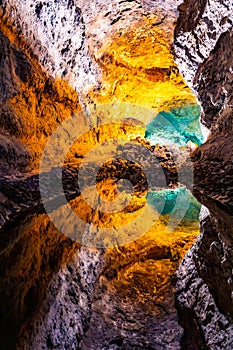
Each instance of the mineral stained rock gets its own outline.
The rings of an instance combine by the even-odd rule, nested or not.
[[[1,69],[0,101],[2,113],[0,142],[1,154],[0,194],[1,202],[0,232],[1,236],[1,260],[0,315],[2,347],[6,349],[38,350],[43,349],[179,349],[182,332],[174,305],[173,277],[175,272],[198,232],[197,213],[200,205],[193,199],[173,231],[169,230],[170,216],[173,206],[169,198],[177,198],[178,193],[183,193],[189,204],[190,193],[179,183],[179,175],[193,168],[183,160],[189,158],[188,143],[195,149],[203,140],[198,121],[199,108],[197,101],[181,74],[172,54],[173,37],[180,1],[67,1],[2,0],[0,8],[1,24]],[[218,156],[223,158],[229,181],[223,191],[230,191],[230,160],[223,151],[225,134],[219,134],[228,125],[230,134],[230,120],[221,117],[226,111],[230,78],[224,71],[231,68],[223,62],[224,73],[215,63],[218,59],[219,51],[210,51],[218,44],[220,53],[226,45],[231,24],[231,8],[223,4],[185,1],[180,8],[180,16],[176,29],[176,56],[182,73],[197,91],[203,103],[202,123],[218,138],[221,146]],[[102,237],[102,227],[114,230],[140,215],[148,201],[145,176],[133,162],[116,159],[107,163],[101,149],[97,157],[105,161],[97,174],[97,185],[89,188],[111,202],[120,193],[116,190],[123,187],[122,201],[132,200],[118,216],[113,213],[105,214],[86,205],[76,184],[77,168],[90,150],[100,143],[108,150],[107,140],[110,136],[115,139],[125,136],[125,149],[128,156],[133,154],[130,142],[143,146],[158,161],[155,166],[164,172],[165,183],[161,184],[159,176],[155,187],[166,187],[152,192],[150,213],[160,200],[165,199],[165,207],[156,223],[144,232],[148,217],[143,218],[137,228],[142,236],[134,237],[134,232],[126,232],[125,245],[112,244],[113,234]],[[213,239],[201,242],[202,264],[198,265],[194,254],[201,254],[195,244],[180,267],[177,285],[177,305],[182,326],[186,327],[183,343],[189,346],[188,337],[193,340],[193,347],[209,346],[212,332],[221,329],[221,335],[226,339],[224,328],[231,329],[225,313],[230,307],[231,287],[228,286],[226,303],[221,300],[221,292],[226,280],[230,281],[229,271],[221,278],[214,280],[221,288],[215,291],[210,277],[202,282],[206,272],[211,277],[213,266],[206,256],[207,247]],[[83,220],[85,224],[95,223],[95,242],[104,242],[104,247],[88,247],[72,240],[58,231],[44,212],[39,191],[38,175],[41,156],[46,143],[58,126],[72,115],[78,115],[80,130],[84,123],[91,131],[82,135],[67,154],[63,170],[63,182],[67,198],[72,208]],[[213,212],[220,201],[225,216],[230,208],[230,198],[213,191],[212,181],[201,174],[212,169],[213,181],[222,182],[210,145],[214,137],[193,153],[195,173],[195,195],[211,210],[211,200],[215,202]],[[202,307],[201,300],[211,300],[210,312],[202,324],[191,305],[191,315],[181,305],[189,284],[184,276],[188,257],[192,276],[202,286],[199,309]],[[138,105],[153,111],[147,115],[139,108],[136,117],[131,115],[118,127],[100,125],[105,120],[111,121],[115,103]],[[216,264],[226,258],[227,243],[218,237],[211,250],[217,255]],[[49,181],[45,190],[52,205],[64,207]],[[204,75],[213,72],[216,80],[228,78],[221,93]],[[95,111],[101,103],[106,105],[102,115],[93,113],[85,119],[82,114],[83,107]],[[214,224],[213,236],[230,221],[220,214],[221,220]],[[161,131],[155,120],[164,115],[169,122],[166,132]],[[59,168],[45,169],[44,175],[53,180],[59,176]],[[117,187],[120,177],[133,183],[133,195],[121,184]],[[90,156],[86,176],[90,176],[96,159]],[[208,328],[212,313],[216,322]],[[84,238],[90,234],[90,230],[82,231]],[[212,337],[214,345],[222,339]],[[115,174],[114,178],[107,173],[108,168]],[[119,110],[121,121],[126,112]],[[215,106],[219,113],[219,118],[215,116]],[[165,144],[159,146],[156,137]],[[139,154],[145,164],[146,156]],[[177,213],[184,210],[177,205]],[[189,320],[183,318],[182,309]]]
[[[231,49],[233,32],[232,23],[232,3],[227,1],[219,3],[215,1],[201,2],[185,1],[180,7],[180,16],[176,30],[175,49],[179,65],[186,79],[190,82],[190,86],[194,89],[203,108],[201,121],[209,130],[210,134],[204,144],[194,151],[192,159],[194,163],[194,194],[208,210],[203,208],[201,217],[201,235],[182,263],[177,274],[176,297],[176,302],[181,324],[185,330],[182,342],[183,349],[232,349],[233,345],[232,312],[232,298],[233,294],[232,283],[232,191],[233,187],[232,178],[232,120],[232,60]],[[189,16],[191,21],[186,21]]]

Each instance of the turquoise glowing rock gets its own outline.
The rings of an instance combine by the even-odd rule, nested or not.
[[[189,140],[191,141],[199,146],[204,140],[202,132],[200,126],[199,122],[200,110],[200,106],[196,105],[186,105],[182,107],[174,108],[168,112],[161,112],[156,116],[154,120],[147,125],[145,136],[146,139],[150,140],[151,144],[156,144],[156,143],[165,145],[170,144],[175,144],[179,146],[185,146]]]

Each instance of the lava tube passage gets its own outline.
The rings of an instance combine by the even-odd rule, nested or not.
[[[0,333],[4,349],[30,350],[53,349],[64,350],[179,349],[183,331],[179,323],[174,301],[176,270],[199,234],[199,216],[201,205],[192,194],[194,179],[192,158],[204,141],[200,125],[201,107],[181,74],[174,58],[174,31],[179,13],[175,1],[101,1],[39,1],[1,1],[1,45],[6,55],[0,57],[3,82],[0,86],[4,116],[0,124],[1,175],[0,190],[1,205],[0,222],[0,260],[6,269],[1,269]]]

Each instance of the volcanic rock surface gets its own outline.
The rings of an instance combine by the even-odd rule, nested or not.
[[[169,136],[170,124],[162,145],[154,144],[144,139],[147,125],[159,114],[178,107],[177,118],[182,118],[185,110],[195,109],[198,103],[180,73],[172,55],[173,37],[180,1],[71,1],[2,0],[0,4],[1,25],[0,88],[1,121],[0,146],[1,153],[0,196],[1,271],[0,306],[1,345],[3,349],[35,350],[48,349],[179,349],[182,333],[174,303],[174,274],[198,233],[197,213],[199,204],[193,203],[190,218],[183,216],[175,230],[169,230],[170,213],[165,213],[144,233],[147,218],[143,218],[137,228],[141,235],[134,237],[134,231],[126,232],[124,245],[112,244],[112,235],[102,237],[101,230],[107,227],[114,231],[139,215],[146,204],[149,179],[133,160],[136,152],[132,152],[132,142],[146,150],[139,155],[149,171],[149,177],[157,174],[153,190],[178,190],[183,184],[191,189],[192,183],[179,183],[180,174],[190,174],[191,167],[188,147],[181,145],[172,148]],[[195,172],[194,192],[197,198],[210,209],[210,213],[202,223],[203,233],[181,264],[177,277],[177,306],[181,324],[185,330],[182,342],[184,349],[231,349],[231,277],[231,210],[232,203],[231,162],[231,75],[230,54],[232,8],[225,2],[206,2],[186,0],[180,7],[180,15],[176,28],[175,50],[179,67],[185,77],[196,90],[203,107],[202,124],[210,129],[211,135],[205,144],[194,151],[192,158]],[[48,180],[44,189],[39,187],[40,162],[44,147],[58,126],[72,115],[78,115],[80,131],[84,125],[90,132],[84,133],[67,154],[64,162],[62,178],[67,200],[74,211],[81,216],[86,226],[81,235],[84,240],[91,235],[89,224],[96,223],[94,244],[88,247],[73,236],[63,234],[57,229],[48,216],[59,207],[66,214],[64,199],[52,186],[61,175],[60,167],[45,169],[43,176]],[[105,162],[97,173],[97,184],[90,186],[90,191],[110,202],[120,194],[123,201],[132,200],[118,215],[91,209],[84,205],[77,181],[77,170],[89,151],[101,143],[108,149],[107,139],[125,137],[125,153],[130,159],[126,161],[116,157],[110,161],[105,159],[101,149],[96,155]],[[146,114],[139,108],[136,117],[131,115],[119,126],[101,124],[107,120],[113,122],[111,113],[115,102],[137,104],[154,112]],[[182,129],[182,121],[177,132],[195,149],[195,135]],[[87,116],[81,113],[85,106],[95,111],[99,104],[106,104],[102,115],[91,114]],[[51,210],[45,215],[40,190],[46,193]],[[91,175],[96,158],[89,159],[85,179]],[[122,179],[131,181],[133,194],[120,183]],[[192,119],[193,130],[199,132],[198,119]],[[65,217],[65,222],[73,224],[71,217]],[[119,112],[121,121],[126,112]],[[152,157],[152,162],[147,159],[147,153]],[[117,145],[116,152],[122,151]]]
[[[195,151],[192,158],[194,165],[194,194],[208,209],[203,209],[201,217],[201,235],[182,263],[177,274],[178,281],[176,287],[176,301],[181,323],[185,330],[182,343],[184,349],[232,349],[233,345],[232,320],[232,232],[232,192],[233,186],[231,173],[233,156],[232,149],[232,60],[231,49],[233,33],[232,24],[232,4],[226,0],[220,3],[208,1],[204,2],[185,1],[180,8],[180,16],[176,30],[175,49],[177,58],[184,75],[196,92],[203,108],[201,119],[203,125],[207,127],[210,133],[206,142]],[[201,27],[205,27],[204,37]],[[187,16],[194,20],[186,21]]]

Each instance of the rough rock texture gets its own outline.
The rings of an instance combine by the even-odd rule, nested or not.
[[[0,19],[4,35],[1,31],[1,52],[0,59],[1,81],[0,86],[1,126],[0,146],[1,150],[1,178],[0,182],[1,192],[0,216],[1,248],[1,278],[0,327],[1,349],[13,349],[17,348],[22,349],[45,349],[57,347],[71,349],[76,349],[88,324],[94,285],[102,266],[101,252],[80,246],[58,232],[45,215],[38,213],[43,212],[39,189],[38,175],[37,174],[40,156],[47,139],[62,120],[79,109],[79,100],[77,94],[63,81],[56,81],[42,70],[35,58],[29,54],[27,45],[13,31],[9,32],[4,25],[4,19]],[[67,187],[70,197],[71,191],[74,197],[80,192],[75,188],[72,171],[64,171],[64,178],[71,184]],[[54,202],[59,206],[59,197],[52,191]],[[51,175],[56,177],[56,169]],[[48,183],[47,191],[51,190]],[[75,312],[75,308],[81,311]]]
[[[8,233],[8,242],[1,241],[1,287],[0,291],[1,297],[0,309],[1,337],[1,348],[7,349],[47,349],[56,347],[70,349],[77,349],[83,333],[87,326],[90,315],[90,310],[94,284],[99,272],[102,270],[100,252],[93,249],[88,249],[80,246],[61,234],[51,223],[45,214],[23,217],[15,222],[14,226],[9,224],[6,229]]]
[[[56,79],[65,77],[77,87],[81,89],[93,83],[97,68],[90,57],[86,39],[86,28],[81,9],[75,1],[47,1],[49,2],[33,1],[2,1],[3,14],[6,13],[8,18],[13,18],[16,29],[22,33],[28,42],[29,46],[33,42],[32,50],[42,64],[50,74]]]
[[[1,53],[0,58],[1,82],[0,86],[1,126],[0,146],[1,150],[1,226],[1,269],[0,336],[2,349],[42,349],[55,348],[59,343],[60,349],[77,349],[83,333],[87,328],[94,285],[102,268],[103,260],[99,251],[82,247],[59,233],[44,214],[39,214],[42,210],[41,200],[38,185],[38,165],[42,150],[48,138],[60,122],[80,108],[77,94],[63,81],[57,81],[46,75],[37,62],[28,52],[26,44],[12,31],[5,30],[4,20],[0,20],[5,34],[1,33]],[[69,175],[64,177],[71,179],[72,190],[74,190],[72,173],[68,171]]]
[[[233,184],[232,179],[232,149],[233,145],[232,132],[232,82],[233,78],[232,69],[232,56],[231,49],[233,32],[232,25],[232,2],[222,1],[220,6],[216,1],[201,2],[185,1],[180,9],[181,13],[176,32],[177,38],[175,42],[177,57],[184,75],[195,90],[203,107],[202,122],[211,132],[206,142],[193,153],[194,171],[194,195],[210,210],[201,219],[201,235],[182,263],[177,274],[177,287],[176,302],[180,318],[180,322],[185,330],[183,341],[183,349],[233,349],[233,331],[232,327],[233,305],[232,273],[233,269],[232,258],[232,212],[233,208],[232,197]],[[191,20],[187,20],[187,13]]]
[[[1,174],[20,174],[32,171],[38,171],[38,164],[44,146],[49,137],[62,120],[79,110],[79,100],[77,94],[66,84],[62,81],[54,81],[54,79],[46,75],[35,59],[31,59],[25,50],[23,50],[24,44],[14,33],[8,31],[1,20],[1,24],[2,30],[7,34],[0,33],[0,71],[1,75],[0,92],[1,119],[0,124],[1,129],[0,136],[0,141],[1,157],[0,155]]]
[[[204,0],[197,1],[193,0],[185,0],[182,5],[179,6],[180,14],[178,24],[176,27],[176,36],[175,45],[176,59],[179,65],[181,72],[187,81],[193,86],[193,82],[200,65],[207,59],[214,48],[220,36],[232,26],[232,3],[226,0],[220,1],[216,1],[212,0],[208,1]]]
[[[87,349],[179,349],[181,332],[173,302],[172,275],[197,232],[196,222],[184,223],[172,233],[166,231],[166,216],[147,235],[131,245],[107,251],[80,246],[58,232],[43,212],[38,189],[38,165],[44,145],[57,126],[65,119],[80,109],[80,104],[85,105],[99,97],[102,102],[114,101],[117,97],[121,101],[139,102],[157,111],[175,104],[196,103],[174,63],[171,48],[178,1],[167,1],[164,10],[164,1],[80,1],[0,1],[1,28],[1,71],[0,100],[2,113],[0,143],[1,151],[1,239],[0,246],[1,270],[0,305],[1,345],[4,349],[35,350],[48,349],[69,350],[82,348]],[[173,160],[165,147],[152,148],[165,171],[166,185],[176,184],[177,178]],[[71,187],[76,169],[70,164],[64,170],[64,182],[67,187],[67,199],[72,199],[79,194],[78,188]],[[52,190],[52,201],[59,206],[59,195]],[[79,162],[84,153],[74,153]],[[121,50],[114,46],[116,36]],[[128,216],[134,215],[135,206],[132,211],[126,212]],[[98,211],[98,221],[104,221]],[[50,175],[56,177],[56,168]],[[110,54],[104,46],[106,40]],[[98,130],[94,130],[94,137],[98,136]],[[132,132],[133,138],[140,135]],[[74,199],[74,206],[80,198]],[[130,42],[129,51],[125,50]]]
[[[201,226],[202,233],[179,267],[177,275],[178,280],[176,284],[176,305],[178,312],[180,323],[184,329],[184,334],[181,341],[182,349],[232,349],[233,343],[233,339],[232,335],[233,329],[231,312],[232,306],[232,252],[224,243],[224,232],[222,227],[217,228],[215,223],[207,211],[204,217],[200,217],[202,221]],[[216,209],[215,217],[217,213],[227,219],[224,213]],[[220,231],[222,236],[218,235]]]
[[[93,56],[93,48],[97,49],[112,32],[119,27],[119,22],[122,29],[128,25],[130,16],[135,20],[140,19],[146,12],[151,13],[163,5],[163,1],[160,1],[155,4],[151,0],[143,1],[105,1],[97,0],[93,2],[89,2],[80,0],[76,1],[72,0],[66,1],[20,1],[13,0],[9,1],[2,1],[2,8],[3,12],[6,16],[14,19],[14,25],[21,34],[26,38],[32,49],[33,53],[49,74],[56,78],[64,78],[74,88],[81,94],[90,89],[90,85],[99,85],[98,77],[101,73],[100,67],[97,64]],[[170,16],[174,16],[174,3],[168,3],[166,7],[167,12]],[[172,20],[168,16],[168,21]]]
[[[182,328],[177,327],[177,318],[176,311],[174,307],[174,295],[171,286],[171,278],[168,272],[169,271],[174,273],[176,267],[171,257],[169,260],[169,247],[165,248],[163,252],[158,247],[154,246],[144,261],[133,261],[118,272],[112,278],[101,276],[98,284],[96,285],[92,307],[92,315],[89,328],[82,341],[81,346],[82,350],[101,349],[111,350],[126,349],[153,349],[157,350],[170,349],[179,349],[182,332]]]

